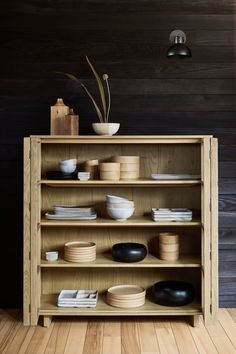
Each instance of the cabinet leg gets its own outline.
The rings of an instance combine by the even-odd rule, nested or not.
[[[190,317],[190,322],[193,327],[195,327],[199,325],[199,323],[200,315],[194,315]]]
[[[47,315],[43,316],[43,326],[45,327],[49,327],[51,323],[52,319],[52,316],[45,316]]]

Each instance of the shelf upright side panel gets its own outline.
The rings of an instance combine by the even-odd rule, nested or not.
[[[41,144],[40,139],[36,138],[31,138],[31,325],[37,325],[39,315],[40,299],[41,292],[40,275],[40,270],[39,266],[40,262],[40,229],[39,225],[41,216],[41,193],[39,181],[41,177]]]
[[[204,138],[202,142],[201,149],[201,171],[203,183],[201,190],[201,210],[202,226],[201,248],[202,258],[202,304],[204,320],[206,324],[211,322],[211,285],[210,252],[210,242],[211,238],[210,229],[211,224],[210,201],[210,162],[210,138]]]
[[[30,241],[31,243],[30,236],[30,138],[24,138],[24,184],[23,182],[24,190],[24,203],[23,208],[24,212],[23,227],[24,228],[23,232],[24,236],[23,245],[23,257],[24,261],[23,268],[23,318],[24,325],[30,325],[31,321],[30,316],[31,295],[30,286],[30,280],[31,276],[30,267]]]
[[[217,318],[218,304],[218,140],[215,138],[211,138],[211,276],[212,298],[212,319],[213,323]]]

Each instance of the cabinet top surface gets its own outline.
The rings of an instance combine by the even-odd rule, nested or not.
[[[94,135],[80,135],[76,136],[66,135],[31,135],[30,138],[34,140],[37,140],[42,143],[93,143],[97,144],[102,143],[135,143],[145,143],[143,144],[158,143],[201,143],[204,139],[208,139],[214,137],[211,135],[147,135],[142,135],[144,136],[136,135],[98,136]]]

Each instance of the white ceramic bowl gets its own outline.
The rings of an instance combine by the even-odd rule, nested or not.
[[[95,133],[99,135],[109,135],[109,136],[113,135],[119,130],[120,124],[121,123],[92,123],[92,126]]]
[[[46,260],[50,261],[54,261],[58,260],[58,251],[54,251],[52,252],[46,252]]]
[[[60,171],[67,173],[71,173],[75,171],[76,169],[76,164],[72,165],[68,165],[59,163],[59,167]]]
[[[63,165],[76,165],[77,163],[77,159],[69,159],[67,160],[61,160],[59,163]]]
[[[134,208],[108,208],[107,206],[107,212],[110,217],[118,221],[124,221],[126,220],[133,215],[134,211]]]
[[[116,204],[118,203],[131,202],[126,198],[112,195],[107,195],[106,198],[107,203],[112,203]]]
[[[127,202],[129,201],[125,202],[117,203],[106,203],[106,206],[109,208],[116,208],[125,209],[134,208],[134,202],[132,201]]]

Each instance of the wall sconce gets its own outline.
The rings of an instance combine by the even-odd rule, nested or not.
[[[187,47],[185,43],[186,41],[186,35],[183,31],[179,30],[175,30],[171,32],[169,37],[169,41],[172,45],[168,50],[166,55],[168,59],[169,58],[188,58],[192,57],[191,50]]]

